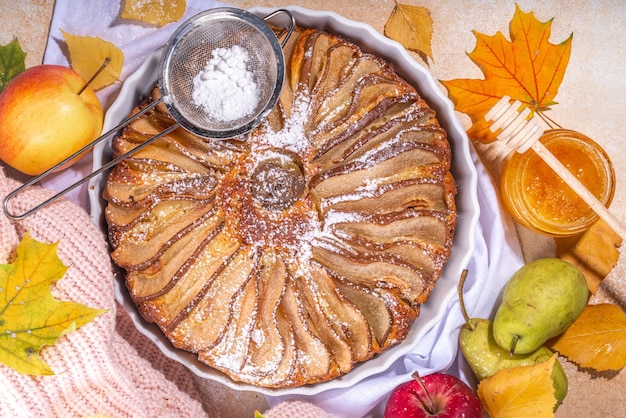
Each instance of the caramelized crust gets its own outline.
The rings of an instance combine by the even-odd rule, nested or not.
[[[201,361],[239,381],[265,387],[284,388],[326,381],[349,372],[355,365],[403,341],[448,260],[457,219],[454,197],[457,189],[450,171],[451,153],[445,130],[441,129],[434,113],[414,88],[398,76],[388,62],[363,52],[351,42],[323,31],[297,28],[285,48],[287,78],[278,104],[264,123],[245,137],[223,140],[202,139],[179,128],[124,160],[110,173],[104,193],[113,261],[126,271],[126,285],[144,319],[156,323],[177,348],[196,353]],[[115,155],[123,154],[174,123],[164,106],[159,105],[131,123],[113,143]],[[157,87],[141,107],[158,97]]]

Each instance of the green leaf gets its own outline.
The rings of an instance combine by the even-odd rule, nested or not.
[[[26,54],[22,49],[17,39],[15,37],[11,42],[4,46],[0,45],[0,93],[11,79],[21,72],[25,69],[25,60]]]
[[[38,242],[26,234],[16,249],[16,257],[12,264],[4,265],[0,264],[0,361],[20,373],[32,375],[49,375],[54,374],[50,367],[39,355],[41,348],[46,345],[54,345],[61,336],[73,331],[90,322],[96,317],[107,310],[93,309],[78,303],[59,301],[53,296],[50,290],[51,285],[63,277],[68,268],[59,259],[56,251],[59,243],[49,244]]]

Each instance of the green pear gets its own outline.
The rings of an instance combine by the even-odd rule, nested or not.
[[[472,318],[462,327],[459,336],[459,346],[464,357],[478,380],[482,380],[491,376],[501,369],[510,367],[534,365],[548,360],[553,354],[551,350],[544,346],[529,354],[516,354],[510,355],[508,351],[499,346],[493,338],[493,324],[489,319]],[[555,397],[557,401],[555,409],[559,406],[568,393],[568,379],[562,366],[557,359],[552,372],[553,386],[555,390]]]
[[[578,317],[588,302],[588,289],[583,273],[569,262],[556,258],[543,258],[527,264],[519,269],[510,279],[505,286],[501,303],[496,312],[493,322],[493,335],[496,343],[513,354],[527,354],[536,351],[549,339],[563,333]]]

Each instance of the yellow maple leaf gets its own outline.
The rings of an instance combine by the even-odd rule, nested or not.
[[[508,95],[514,100],[519,100],[534,112],[543,112],[556,103],[554,100],[564,76],[571,52],[572,35],[558,45],[549,42],[552,20],[545,22],[539,22],[532,12],[526,14],[516,5],[515,14],[510,23],[510,42],[499,32],[491,37],[474,31],[477,41],[474,51],[468,54],[471,60],[480,68],[484,75],[485,79],[461,79],[441,81],[448,91],[450,97],[458,111],[465,113],[471,117],[472,125],[468,132],[469,137],[487,142],[493,141],[495,137],[488,129],[489,125],[484,119],[485,114],[494,106],[501,97]]]
[[[99,90],[112,84],[118,81],[120,77],[124,61],[124,55],[122,51],[113,44],[100,38],[96,37],[81,36],[73,35],[61,30],[66,41],[70,57],[71,68],[79,74],[86,80],[90,80],[96,74],[98,75],[91,81],[90,86],[95,90]],[[98,74],[98,72],[107,58],[109,60],[107,65]]]
[[[584,274],[590,291],[595,294],[600,283],[612,270],[618,261],[620,254],[618,248],[622,245],[622,240],[620,236],[612,230],[604,220],[600,219],[594,224],[584,233],[573,237],[559,238],[555,240],[557,247],[557,253],[558,257],[573,264],[581,270]]]
[[[587,305],[575,322],[562,334],[555,340],[550,343],[550,347],[582,367],[592,368],[599,371],[612,370],[619,370],[626,366],[626,316],[619,306],[605,303],[603,304]]]
[[[62,278],[67,269],[58,258],[56,251],[58,244],[49,244],[38,242],[26,234],[16,249],[16,259],[10,264],[0,264],[0,361],[20,373],[32,375],[49,375],[54,374],[47,363],[39,356],[40,349],[45,345],[54,345],[58,338],[90,322],[97,316],[107,311],[87,307],[79,303],[59,301],[55,299],[50,290],[51,284]]]
[[[552,372],[557,356],[553,355],[550,359],[532,366],[520,366],[500,369],[492,376],[480,382],[477,392],[485,410],[490,417],[496,418],[530,417],[554,417],[553,409],[556,404],[552,379]]]
[[[144,22],[151,25],[160,27],[179,20],[183,17],[186,7],[186,0],[175,0],[165,2],[161,0],[125,0],[123,8],[121,12],[120,17]]]
[[[406,48],[419,54],[425,62],[429,56],[433,60],[431,43],[433,28],[433,22],[429,10],[423,7],[407,5],[396,2],[396,4],[384,27],[384,35],[400,43]]]

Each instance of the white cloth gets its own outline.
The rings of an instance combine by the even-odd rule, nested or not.
[[[381,416],[388,394],[398,385],[410,379],[413,371],[418,370],[422,375],[442,371],[457,375],[471,383],[471,373],[467,373],[463,360],[458,356],[457,343],[458,333],[463,323],[457,297],[450,301],[447,318],[427,332],[418,348],[399,359],[384,373],[370,377],[351,388],[330,390],[314,396],[297,396],[267,397],[271,406],[287,399],[299,399],[311,402],[331,413],[352,418],[362,416]],[[481,212],[476,235],[475,250],[468,266],[469,273],[465,286],[465,303],[471,317],[490,317],[505,281],[524,263],[513,221],[500,208],[497,195],[489,175],[472,148],[475,165],[478,171],[478,196]],[[45,63],[68,65],[64,50],[64,41],[59,29],[76,35],[95,36],[110,41],[123,50],[125,59],[121,80],[132,74],[149,54],[164,44],[180,22],[157,29],[118,20],[119,2],[104,1],[76,2],[68,0],[57,0],[51,25],[49,40],[44,58]],[[47,187],[57,190],[77,179],[91,169],[90,163],[88,159],[82,164],[62,173],[44,183]],[[221,4],[213,1],[187,0],[187,9],[185,19],[201,11]],[[114,85],[97,93],[105,109],[120,85]],[[84,186],[80,193],[68,197],[88,209]]]

